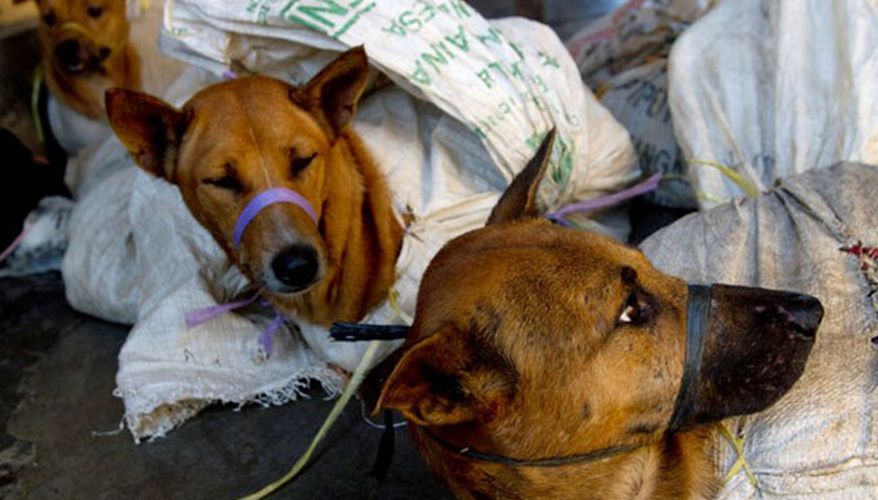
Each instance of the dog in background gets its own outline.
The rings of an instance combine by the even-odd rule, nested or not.
[[[113,89],[106,96],[108,116],[113,130],[143,170],[177,185],[190,212],[208,230],[230,258],[279,310],[310,322],[327,326],[333,321],[356,321],[385,299],[395,279],[395,265],[404,232],[393,211],[387,184],[358,135],[349,127],[366,84],[369,66],[363,48],[346,51],[299,89],[265,76],[252,76],[219,83],[197,93],[179,110],[152,96],[131,90]],[[277,193],[279,189],[298,203],[273,203],[265,206],[242,228],[242,216],[267,193]]]
[[[104,95],[107,89],[119,87],[145,91],[161,96],[185,68],[183,63],[163,56],[158,49],[158,37],[163,17],[163,1],[145,3],[132,20],[127,17],[131,13],[124,0],[35,0],[40,17],[38,28],[44,84],[41,89],[38,108],[40,125],[43,132],[46,152],[53,164],[66,164],[67,157],[99,144],[113,135],[106,119]]]
[[[368,383],[380,388],[374,410],[397,409],[408,419],[411,436],[426,462],[459,498],[589,498],[688,499],[713,497],[721,484],[713,468],[712,449],[718,422],[728,416],[750,414],[767,408],[789,390],[802,373],[823,314],[821,304],[813,297],[792,293],[716,285],[698,302],[693,286],[654,269],[642,253],[599,235],[559,227],[538,216],[533,203],[551,145],[549,138],[532,161],[518,176],[496,206],[486,227],[451,240],[434,258],[424,276],[419,293],[416,314],[403,348],[373,371]],[[690,327],[705,339],[700,365],[690,363]],[[709,311],[709,321],[692,320],[693,303]]]
[[[38,29],[42,62],[47,86],[54,96],[71,109],[92,119],[104,119],[104,92],[111,87],[139,89],[141,80],[140,56],[129,41],[130,26],[126,14],[126,0],[37,0],[40,18]]]

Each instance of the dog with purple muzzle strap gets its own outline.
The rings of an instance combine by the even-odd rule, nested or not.
[[[392,206],[386,182],[360,138],[350,126],[366,84],[369,68],[362,47],[346,51],[299,89],[281,81],[262,76],[251,76],[223,81],[201,90],[179,110],[152,96],[118,88],[107,93],[107,109],[112,128],[142,169],[179,187],[186,206],[260,293],[280,314],[314,325],[329,325],[333,321],[356,321],[385,300],[395,279],[395,266],[404,233]]]

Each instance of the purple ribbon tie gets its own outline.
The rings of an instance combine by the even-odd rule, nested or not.
[[[273,335],[282,325],[284,318],[283,314],[277,313],[273,321],[266,329],[262,331],[259,337],[259,342],[263,349],[267,357],[271,357],[273,346]]]
[[[555,222],[568,227],[572,225],[564,216],[572,213],[592,211],[612,206],[621,202],[656,190],[662,177],[662,173],[656,173],[648,179],[629,188],[606,196],[591,200],[576,203],[568,205],[554,212],[547,213],[546,217]]]
[[[226,313],[252,304],[260,298],[260,294],[256,293],[253,297],[224,304],[206,307],[191,311],[185,315],[185,323],[187,328],[193,328]],[[260,333],[259,342],[265,352],[267,357],[271,356],[273,348],[273,336],[280,328],[284,320],[284,315],[276,311],[274,321]],[[268,301],[262,300],[260,303],[264,305],[269,305]]]
[[[212,319],[233,310],[250,305],[256,301],[261,296],[257,293],[252,298],[232,302],[220,305],[211,306],[197,309],[186,313],[185,318],[186,327],[191,329]]]
[[[272,188],[261,193],[256,196],[249,202],[240,215],[236,223],[233,234],[233,243],[236,249],[239,250],[244,232],[246,228],[261,211],[271,205],[278,203],[290,203],[299,207],[307,213],[316,224],[318,224],[318,218],[314,209],[310,203],[303,196],[296,192],[286,188]]]

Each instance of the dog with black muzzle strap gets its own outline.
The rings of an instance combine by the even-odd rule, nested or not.
[[[374,411],[397,409],[409,420],[411,436],[429,467],[461,498],[711,498],[721,484],[714,471],[711,437],[723,418],[762,411],[783,396],[802,374],[822,316],[822,306],[813,296],[723,285],[694,286],[655,270],[641,252],[598,235],[561,228],[537,217],[533,199],[551,147],[551,137],[501,198],[486,227],[454,239],[434,258],[421,283],[416,314],[403,348],[373,372],[365,398],[374,398]],[[355,338],[356,326],[336,330]]]

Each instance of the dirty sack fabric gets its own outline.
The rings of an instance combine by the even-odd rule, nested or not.
[[[784,179],[769,192],[754,199],[738,200],[702,213],[693,214],[652,235],[641,247],[657,268],[695,283],[726,283],[803,292],[819,298],[826,312],[803,376],[785,396],[767,410],[751,416],[725,420],[731,431],[744,438],[744,455],[758,482],[754,488],[743,470],[730,479],[718,497],[722,499],[782,498],[873,498],[878,488],[878,431],[876,391],[878,384],[878,353],[870,346],[870,338],[878,334],[878,278],[875,259],[843,250],[860,242],[868,246],[878,245],[878,196],[878,170],[872,165],[844,163]],[[717,474],[724,478],[738,457],[723,437],[717,437]]]
[[[675,39],[695,21],[706,13],[717,2],[709,0],[631,0],[600,19],[586,26],[565,43],[578,67],[584,82],[593,90],[600,101],[629,132],[638,157],[638,165],[644,174],[662,173],[664,178],[656,191],[645,196],[650,202],[663,206],[694,209],[697,205],[694,192],[688,182],[685,159],[674,134],[668,100],[667,59]]]
[[[566,138],[555,152],[556,172],[541,198],[548,209],[615,190],[637,176],[631,144],[626,132],[583,86],[562,45],[546,26],[511,19],[488,24],[462,3],[453,11],[466,13],[466,19],[451,24],[452,32],[432,30],[405,34],[402,49],[419,51],[434,37],[456,36],[455,40],[479,55],[475,58],[455,52],[455,71],[432,72],[425,60],[412,61],[411,53],[382,53],[380,32],[386,17],[369,23],[370,29],[349,30],[366,43],[371,63],[400,85],[378,85],[362,102],[354,125],[390,183],[396,213],[411,215],[396,268],[400,312],[412,316],[420,277],[430,259],[447,240],[483,224],[500,194],[529,158],[553,119],[564,123]],[[259,333],[272,318],[272,312],[250,310],[227,314],[187,331],[183,323],[186,312],[244,296],[250,287],[186,210],[176,188],[136,171],[116,140],[107,142],[90,167],[103,182],[83,184],[85,195],[72,214],[71,243],[63,265],[69,300],[77,309],[112,320],[136,323],[118,359],[117,394],[124,399],[127,425],[136,439],[163,435],[211,402],[279,404],[296,399],[301,383],[317,378],[331,395],[345,383],[336,367],[353,370],[366,346],[330,341],[326,329],[288,317],[283,334],[275,335],[275,351],[267,360],[258,343]],[[168,101],[179,106],[198,89],[235,73],[258,71],[300,85],[346,46],[335,40],[290,22],[269,31],[278,38],[243,35],[239,30],[268,30],[264,24],[226,21],[215,10],[231,9],[233,2],[193,7],[186,2],[175,2],[166,9],[165,29],[172,38],[171,53],[196,64],[165,94]],[[431,84],[415,83],[391,69],[401,61],[428,72]],[[403,321],[387,302],[364,318],[365,322],[390,323]],[[627,234],[627,219],[604,218],[620,239]],[[292,32],[311,45],[285,39]],[[493,52],[505,54],[502,72]]]
[[[688,29],[673,46],[669,68],[671,112],[676,136],[687,159],[716,162],[730,167],[760,191],[770,188],[775,180],[813,168],[824,168],[843,160],[878,164],[878,91],[873,83],[878,79],[878,0],[740,0],[722,2]],[[716,167],[692,165],[688,177],[699,194],[701,207],[710,207],[743,194],[736,184]]]
[[[618,8],[584,27],[564,42],[583,77],[584,82],[599,93],[615,76],[627,71],[650,63],[658,58],[666,58],[676,37],[713,7],[720,0],[629,0]]]

